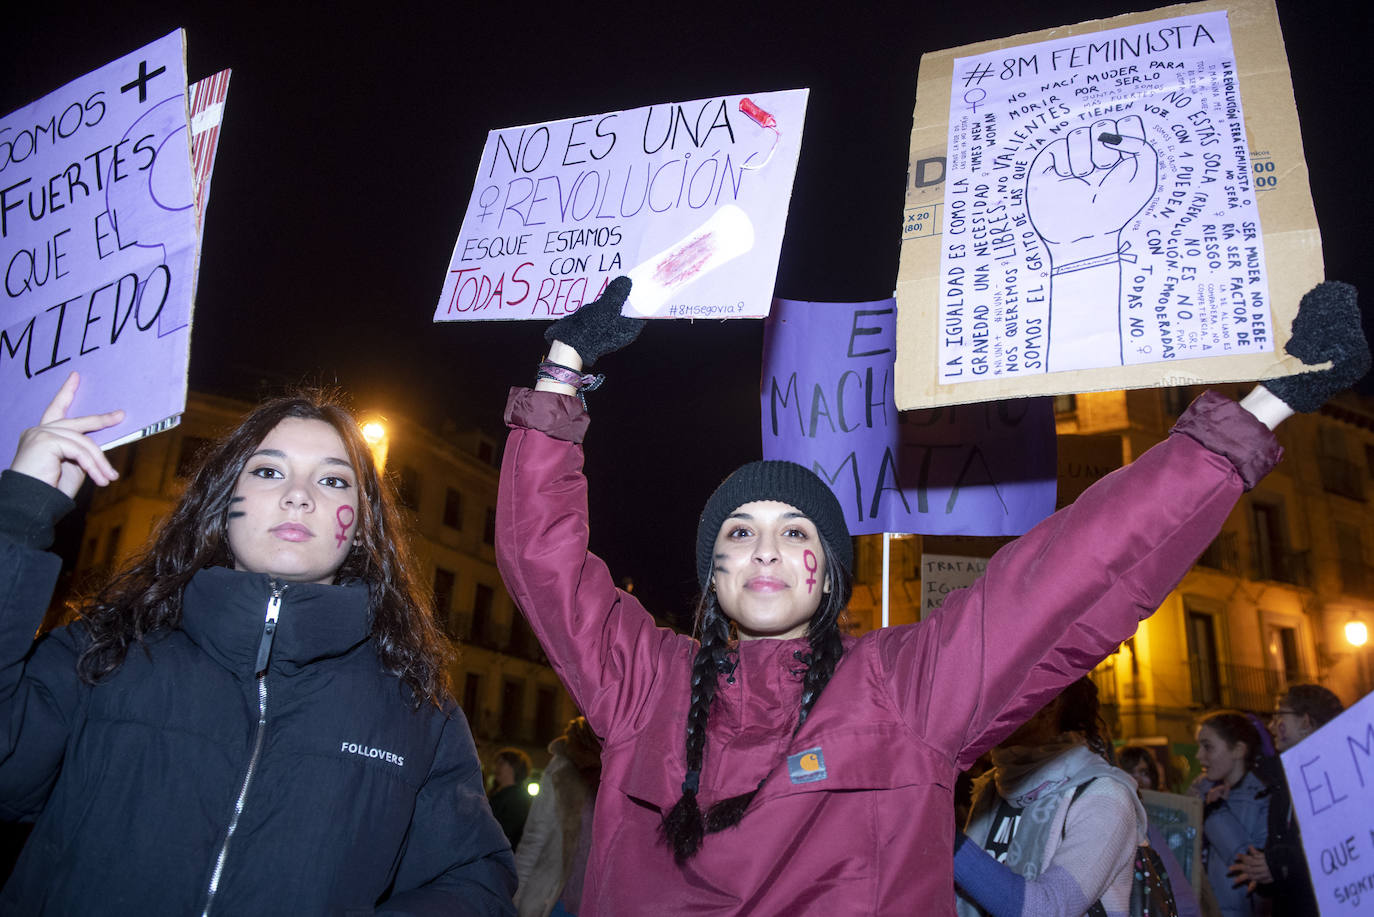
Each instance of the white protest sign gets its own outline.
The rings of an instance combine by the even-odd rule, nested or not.
[[[3,297],[0,301],[0,390],[7,396],[0,420],[0,459],[12,456],[20,431],[34,424],[70,370],[83,376],[71,415],[124,408],[126,421],[93,437],[105,446],[172,426],[184,408],[193,294],[199,242],[191,164],[183,32],[178,31],[87,75],[0,120],[0,263],[4,264]]]
[[[1374,910],[1374,694],[1369,695],[1281,755],[1320,912],[1325,916],[1367,914]]]
[[[803,128],[807,89],[716,97],[492,131],[488,137],[433,320],[540,319],[567,314],[596,298],[612,278],[625,273],[635,281],[624,314],[646,317],[759,318],[768,315]]]
[[[940,382],[948,383],[1273,350],[1273,343],[1262,239],[1227,14],[1219,10],[956,58],[952,86],[941,296]]]
[[[933,611],[941,607],[945,598],[950,592],[972,585],[986,569],[989,558],[925,553],[921,559],[921,619],[925,618]]]

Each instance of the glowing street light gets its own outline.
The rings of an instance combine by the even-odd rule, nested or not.
[[[1345,637],[1348,643],[1355,647],[1361,647],[1365,645],[1368,639],[1368,630],[1365,624],[1361,621],[1357,619],[1352,619],[1345,625],[1344,630]]]
[[[373,420],[362,423],[360,429],[362,435],[372,452],[376,467],[379,474],[384,472],[386,463],[389,444],[389,438],[387,428],[381,420]]]

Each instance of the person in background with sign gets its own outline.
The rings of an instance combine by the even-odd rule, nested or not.
[[[1255,772],[1261,744],[1257,730],[1244,714],[1223,711],[1204,718],[1197,731],[1197,759],[1203,770],[1192,791],[1204,799],[1203,857],[1209,882],[1223,917],[1251,917],[1265,912],[1264,902],[1244,888],[1236,888],[1226,873],[1236,856],[1264,840],[1270,802],[1267,791]]]
[[[1277,756],[1261,761],[1259,773],[1269,792],[1267,833],[1262,850],[1252,846],[1238,855],[1228,871],[1232,881],[1252,892],[1256,891],[1272,900],[1274,913],[1283,917],[1316,917],[1318,909],[1284,770]],[[1279,698],[1271,722],[1278,752],[1287,751],[1344,711],[1343,704],[1334,693],[1316,684],[1294,684]]]
[[[1200,907],[1185,870],[1173,853],[1165,836],[1153,820],[1149,820],[1151,814],[1147,806],[1148,834],[1149,845],[1157,851],[1166,868],[1179,917],[1200,917]],[[1118,766],[1132,777],[1139,791],[1148,790],[1159,792],[1170,792],[1158,760],[1148,748],[1141,746],[1124,746],[1118,750],[1117,757]]]
[[[349,412],[331,401],[299,395],[266,402],[209,451],[147,550],[81,609],[81,619],[34,642],[60,567],[59,557],[44,552],[85,477],[106,486],[119,475],[88,434],[119,422],[124,412],[67,417],[79,380],[73,372],[35,426],[22,434],[11,468],[0,475],[0,745],[0,816],[36,823],[0,900],[0,912],[20,914],[513,914],[514,870],[510,847],[487,806],[473,739],[444,682],[447,647],[418,585],[396,509]]]
[[[1088,676],[1077,680],[991,751],[994,768],[976,781],[967,829],[955,838],[955,882],[964,893],[958,904],[959,915],[1128,913],[1136,851],[1147,839],[1147,817],[1133,778],[1113,764],[1110,741],[1101,718],[1097,688]]]
[[[1180,419],[1169,439],[1088,489],[1078,500],[997,553],[974,586],[953,594],[924,622],[844,638],[837,623],[851,591],[853,549],[838,501],[817,476],[792,462],[755,462],[735,470],[707,501],[697,528],[696,574],[701,588],[694,638],[659,628],[635,597],[618,589],[604,563],[588,551],[588,510],[581,444],[590,421],[582,396],[602,381],[585,367],[634,340],[644,323],[620,315],[630,282],[618,278],[597,301],[552,324],[534,387],[511,390],[497,514],[497,556],[505,582],[590,725],[605,743],[582,914],[953,914],[952,790],[955,776],[1134,632],[1209,545],[1236,502],[1281,456],[1270,429],[1302,405],[1311,409],[1364,373],[1369,364],[1352,288],[1327,285],[1303,299],[1317,343],[1310,363],[1335,358],[1337,367],[1258,388],[1240,404],[1206,393]],[[651,494],[637,494],[624,523],[652,538],[664,525]],[[683,430],[684,442],[710,449],[706,431]]]

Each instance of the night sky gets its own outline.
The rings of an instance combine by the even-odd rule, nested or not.
[[[445,419],[500,434],[505,389],[529,382],[542,348],[542,323],[430,323],[487,131],[495,128],[730,93],[810,88],[805,132],[776,285],[776,295],[793,299],[858,301],[886,298],[895,287],[910,127],[921,53],[1160,5],[1149,2],[1019,2],[524,4],[518,2],[407,4],[43,3],[7,13],[0,65],[0,111],[8,112],[181,26],[187,30],[191,80],[234,68],[208,211],[192,348],[191,387],[249,396],[300,382],[341,384],[360,407],[391,410],[437,426]],[[587,446],[593,501],[593,544],[619,576],[633,576],[650,609],[671,614],[688,606],[693,589],[692,538],[701,504],[719,478],[759,453],[757,393],[762,322],[654,322],[633,348],[597,364],[610,378],[592,397],[594,422]],[[1373,30],[1367,1],[1279,0],[1329,278],[1347,279],[1374,297],[1368,242],[1370,131],[1366,109]]]

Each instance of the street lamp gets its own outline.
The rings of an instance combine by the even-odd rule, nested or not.
[[[382,419],[366,421],[362,423],[360,429],[362,435],[372,452],[378,474],[384,473],[389,445],[389,438],[387,429]]]
[[[1361,684],[1361,694],[1369,690],[1369,680],[1368,665],[1364,648],[1368,640],[1368,629],[1364,622],[1357,617],[1353,617],[1345,624],[1344,633],[1346,640],[1354,649],[1357,660],[1357,669]]]

